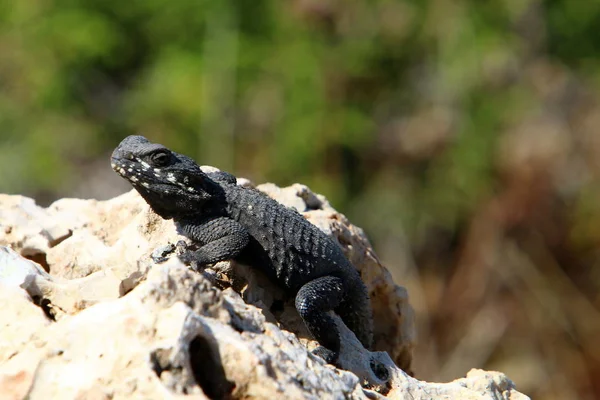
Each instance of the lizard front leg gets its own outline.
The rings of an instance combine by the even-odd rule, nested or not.
[[[217,217],[197,222],[186,220],[176,222],[177,227],[179,232],[193,241],[201,245],[201,247],[195,251],[187,251],[179,256],[180,260],[186,264],[196,264],[196,266],[201,266],[235,258],[246,246],[249,242],[249,235],[246,229],[239,223],[231,219],[224,217]]]

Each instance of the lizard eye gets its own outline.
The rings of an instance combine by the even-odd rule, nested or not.
[[[170,160],[170,154],[166,152],[162,151],[161,151],[151,155],[151,159],[153,163],[157,166],[164,166],[168,164]]]

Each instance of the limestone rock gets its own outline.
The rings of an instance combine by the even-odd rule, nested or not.
[[[0,310],[2,310],[0,317],[0,363],[5,361],[11,358],[17,354],[19,350],[29,342],[35,341],[38,333],[51,323],[50,319],[46,317],[41,307],[36,306],[26,291],[17,287],[5,285],[0,285]]]
[[[334,314],[343,339],[338,369],[326,364],[308,350],[316,344],[308,335],[293,306],[293,301],[267,278],[251,268],[231,262],[219,263],[199,273],[188,270],[173,254],[174,245],[179,239],[172,222],[157,217],[134,191],[107,201],[63,199],[44,209],[22,196],[0,195],[0,386],[4,397],[13,399],[82,398],[273,398],[283,396],[294,399],[459,398],[488,399],[526,397],[515,391],[512,382],[501,373],[473,371],[465,378],[446,384],[425,383],[410,377],[411,352],[415,338],[412,313],[405,290],[395,284],[374,253],[363,232],[334,210],[325,199],[301,184],[281,189],[273,185],[262,185],[257,188],[298,211],[337,240],[368,286],[375,315],[375,351],[368,351]],[[246,186],[253,186],[250,181],[239,181]]]
[[[329,366],[306,350],[295,336],[264,320],[260,310],[244,303],[235,293],[226,294],[217,289],[202,275],[190,271],[175,259],[152,268],[146,280],[122,298],[99,303],[53,324],[39,327],[36,340],[30,341],[0,366],[0,382],[17,398],[45,399],[50,398],[176,398],[182,396],[200,399],[209,398],[277,398],[281,396],[294,399],[354,399],[383,398],[381,394],[361,387],[359,378],[352,373]],[[362,348],[355,337],[341,324],[344,346],[342,363],[357,364],[357,360],[378,361],[386,382],[376,388],[393,399],[458,398],[488,399],[501,398],[526,398],[515,391],[512,383],[503,374],[475,371],[465,378],[449,384],[428,384],[412,378],[394,365],[386,353],[370,353]],[[12,321],[18,315],[8,315]]]

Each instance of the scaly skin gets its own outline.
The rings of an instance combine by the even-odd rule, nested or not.
[[[260,268],[295,297],[295,305],[307,328],[321,345],[314,352],[333,365],[337,361],[340,348],[340,338],[336,325],[327,312],[333,309],[367,349],[372,345],[372,313],[366,288],[357,271],[344,256],[340,247],[330,238],[296,211],[286,207],[257,190],[237,186],[235,177],[225,172],[203,173],[200,168],[191,158],[174,152],[159,144],[154,144],[141,136],[129,136],[122,141],[112,154],[112,168],[132,184],[157,214],[166,219],[173,219],[179,232],[200,246],[197,250],[184,252],[179,258],[185,263],[201,266],[231,259]]]

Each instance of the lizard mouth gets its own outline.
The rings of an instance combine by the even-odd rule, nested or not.
[[[130,159],[115,157],[111,157],[111,166],[116,173],[130,182],[136,189],[141,186],[147,189],[150,189],[151,185],[158,183],[165,184],[166,179],[164,179],[162,171],[158,168],[153,168],[147,163],[134,157]]]
[[[180,191],[186,192],[190,195],[197,194],[197,189],[190,184],[189,177],[185,176],[180,181],[174,172],[168,171],[161,168],[153,167],[145,161],[133,156],[129,158],[117,157],[112,156],[111,159],[111,165],[114,171],[119,175],[130,182],[136,190],[147,192],[155,192],[167,195]]]

